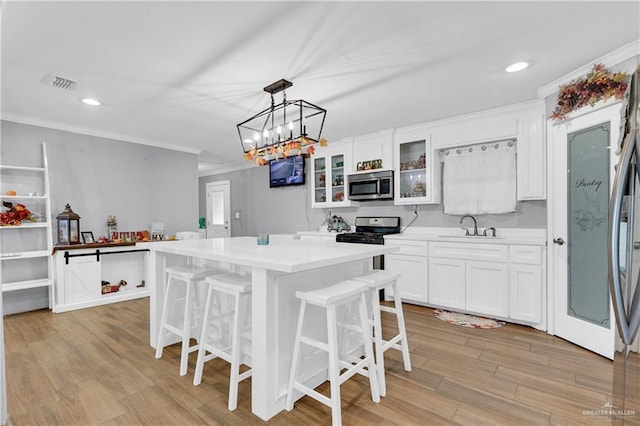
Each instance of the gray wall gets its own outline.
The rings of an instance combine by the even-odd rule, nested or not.
[[[198,176],[197,155],[155,147],[6,121],[0,121],[0,164],[41,167],[42,163],[41,143],[46,141],[48,154],[52,212],[53,217],[60,213],[67,202],[81,216],[80,225],[82,231],[92,231],[96,238],[107,233],[106,222],[108,215],[115,215],[118,220],[118,229],[122,231],[136,231],[149,229],[152,222],[164,222],[167,233],[174,234],[178,231],[198,230]],[[46,288],[4,293],[5,314],[48,306]],[[37,299],[45,299],[39,303],[32,305]],[[56,233],[54,218],[54,245]]]
[[[200,177],[200,216],[206,216],[206,205],[205,201],[206,183],[225,180],[230,180],[231,192],[232,236],[256,235],[258,233],[293,233],[306,230],[318,230],[322,225],[330,210],[311,208],[311,186],[308,180],[306,185],[286,188],[269,188],[268,166],[264,166],[216,175]],[[477,215],[479,227],[513,228],[517,227],[530,228],[546,228],[546,201],[528,201],[517,203],[517,212],[497,215]],[[356,216],[400,216],[402,225],[406,225],[414,218],[413,206],[395,206],[392,201],[377,201],[363,203],[354,207],[333,209],[333,213],[342,216],[352,225]],[[459,227],[460,216],[444,215],[442,204],[436,205],[418,205],[419,214],[412,226],[427,227]],[[240,211],[240,219],[234,219],[232,214],[236,211]],[[310,164],[307,163],[306,173],[310,174]]]

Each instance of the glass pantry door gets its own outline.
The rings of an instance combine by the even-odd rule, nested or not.
[[[613,164],[616,160],[614,151],[618,136],[619,105],[614,105],[573,119],[553,127],[553,165],[551,210],[550,266],[554,275],[549,287],[553,293],[554,319],[554,334],[606,357],[612,359],[614,354],[615,329],[609,292],[607,247],[608,235],[608,209],[613,170]]]

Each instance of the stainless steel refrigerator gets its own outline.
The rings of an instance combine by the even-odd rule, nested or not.
[[[614,362],[614,382],[611,418],[617,423],[630,424],[640,424],[640,348],[637,336],[640,325],[640,166],[640,131],[638,127],[640,120],[640,66],[632,75],[621,107],[620,136],[618,146],[619,156],[609,207],[608,254],[609,284],[618,332]]]

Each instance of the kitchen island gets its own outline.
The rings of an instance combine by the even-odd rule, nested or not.
[[[265,421],[283,410],[299,305],[294,293],[299,290],[309,290],[334,284],[345,279],[361,275],[372,269],[372,257],[398,251],[398,247],[388,246],[306,241],[290,238],[273,236],[269,245],[257,245],[255,237],[243,237],[176,241],[153,244],[149,261],[150,310],[150,344],[155,348],[164,295],[166,266],[183,262],[185,257],[236,269],[249,271],[252,275],[253,288],[252,293],[252,412]],[[311,371],[308,382],[311,387],[325,381],[326,373],[321,368],[316,372]]]

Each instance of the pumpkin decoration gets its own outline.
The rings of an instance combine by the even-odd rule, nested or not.
[[[6,195],[9,196],[16,196],[17,194],[17,192],[13,190],[8,190],[7,192],[6,190]]]

